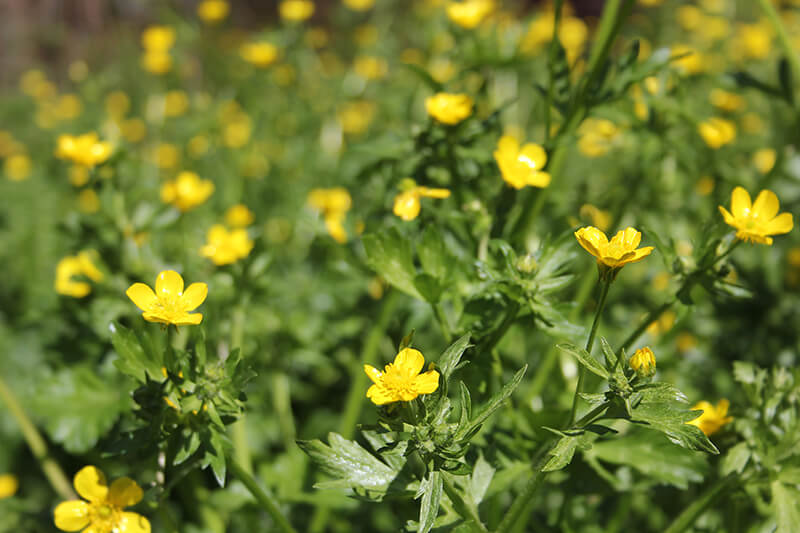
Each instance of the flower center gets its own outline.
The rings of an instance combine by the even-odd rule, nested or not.
[[[121,510],[112,505],[104,503],[105,504],[93,504],[90,516],[91,524],[91,530],[98,533],[110,533],[118,526]]]
[[[401,370],[396,369],[392,364],[391,368],[387,368],[383,378],[384,385],[397,395],[401,396],[415,393],[414,392],[414,376],[409,375]]]

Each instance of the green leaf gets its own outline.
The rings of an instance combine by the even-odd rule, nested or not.
[[[595,458],[608,463],[630,466],[652,479],[684,489],[691,483],[701,482],[709,469],[704,456],[672,445],[648,432],[637,432],[617,439],[595,442],[591,450],[586,452],[587,457]]]
[[[416,269],[413,263],[413,256],[410,242],[395,229],[391,228],[385,232],[367,235],[362,238],[369,265],[389,283],[400,290],[420,300],[424,299],[417,289],[415,283]]]
[[[479,454],[474,466],[473,471],[470,477],[469,489],[473,504],[476,506],[482,502],[486,494],[495,472],[495,468],[484,458],[483,454]]]
[[[442,280],[446,278],[448,274],[449,266],[452,260],[448,255],[441,234],[435,225],[429,225],[423,233],[420,241],[417,245],[417,251],[423,270],[438,280]]]
[[[410,480],[403,478],[399,478],[400,470],[389,466],[371,454],[357,443],[346,439],[336,433],[328,433],[329,446],[317,439],[306,441],[298,441],[298,444],[322,470],[339,482],[337,486],[343,486],[381,493],[391,492],[406,492]],[[317,483],[318,488],[326,487],[326,483]]]
[[[143,347],[144,343],[140,339],[133,331],[114,321],[110,326],[111,332],[111,340],[115,350],[119,357],[114,361],[114,365],[122,372],[144,383],[147,376],[156,381],[161,381],[163,377],[161,370],[163,363],[157,352]]]
[[[414,281],[414,285],[424,300],[432,304],[435,304],[439,302],[443,288],[438,279],[427,273],[422,273],[415,276]]]
[[[473,418],[464,426],[460,426],[456,432],[454,439],[458,441],[471,437],[489,417],[495,410],[499,408],[502,404],[513,392],[519,384],[527,369],[526,365],[520,369],[508,383],[477,410]]]
[[[604,354],[606,362],[606,367],[611,373],[616,368],[619,362],[619,358],[605,338],[601,337],[600,340],[601,348]]]
[[[589,446],[584,433],[580,435],[564,435],[548,453],[551,457],[541,470],[544,472],[549,472],[559,470],[567,466],[572,461],[575,451],[580,448],[585,449]]]
[[[440,504],[443,487],[443,479],[440,471],[436,470],[430,472],[420,485],[420,490],[422,497],[420,508],[419,533],[428,533],[432,529],[439,511]]]
[[[606,380],[609,378],[609,374],[605,367],[593,357],[584,349],[569,343],[564,343],[556,345],[558,346],[556,347],[572,355],[586,368],[593,373]]]
[[[453,372],[458,366],[464,351],[471,346],[469,343],[471,333],[467,333],[451,344],[442,354],[439,358],[437,365],[444,381],[448,382]]]
[[[37,392],[31,401],[31,410],[43,423],[52,440],[62,445],[70,453],[81,454],[90,450],[97,444],[98,440],[110,430],[120,414],[129,408],[130,400],[125,387],[111,376],[99,376],[93,367],[75,366],[60,371],[37,382]]]
[[[722,475],[726,476],[734,472],[741,473],[749,460],[751,456],[751,451],[747,442],[740,442],[728,450],[721,463],[721,471]]]
[[[798,509],[798,501],[800,501],[800,492],[793,488],[783,484],[779,481],[773,481],[770,485],[772,496],[772,502],[774,507],[775,519],[777,523],[776,533],[795,533],[800,530],[800,509]]]

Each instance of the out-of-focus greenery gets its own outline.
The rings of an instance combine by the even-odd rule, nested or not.
[[[755,199],[763,189],[776,193],[782,213],[797,214],[800,203],[800,60],[800,3],[795,0],[609,0],[600,19],[581,19],[565,1],[531,8],[509,1],[345,0],[318,6],[307,0],[282,1],[273,22],[254,32],[237,26],[237,2],[205,0],[190,12],[159,3],[149,27],[127,28],[107,65],[75,60],[64,72],[34,64],[0,94],[0,263],[0,531],[54,531],[53,508],[72,496],[64,482],[88,464],[140,484],[145,498],[132,509],[166,532],[336,531],[774,531],[800,531],[800,443],[797,364],[800,345],[800,239],[797,230],[763,233],[764,221],[777,215]],[[200,325],[163,326],[146,321],[125,290],[170,269],[208,288]],[[406,346],[418,350],[441,377],[435,392],[379,407],[368,400],[365,363],[381,370]],[[637,263],[599,268],[572,235],[580,226],[593,226],[609,235],[633,226],[654,251]],[[740,186],[755,200],[747,228],[726,225],[718,205],[741,215],[731,191]],[[740,241],[770,234],[771,244]]]

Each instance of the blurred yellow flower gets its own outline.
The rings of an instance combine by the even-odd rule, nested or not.
[[[120,90],[116,90],[109,93],[105,98],[104,104],[106,112],[112,117],[116,119],[120,119],[126,115],[130,109],[131,105],[130,97],[124,92]]]
[[[77,136],[66,134],[60,135],[57,140],[57,146],[55,154],[58,158],[72,161],[74,163],[87,167],[91,167],[103,163],[111,156],[113,149],[110,142],[100,141],[95,131]]]
[[[513,136],[505,135],[499,139],[497,148],[494,153],[494,157],[500,169],[502,177],[507,184],[518,190],[526,186],[531,186],[543,188],[549,186],[551,179],[550,173],[541,171],[547,161],[547,155],[544,149],[538,144],[528,143],[520,147],[519,143]]]
[[[187,110],[189,106],[189,101],[188,96],[185,91],[179,90],[173,90],[166,93],[164,101],[164,114],[168,117],[175,117],[183,115]]]
[[[254,221],[254,215],[250,209],[243,204],[236,204],[228,209],[225,214],[225,221],[228,226],[235,228],[243,228],[251,225]]]
[[[184,292],[184,280],[180,274],[171,270],[159,272],[155,284],[155,292],[144,283],[135,283],[127,289],[126,294],[143,312],[142,316],[147,321],[165,324],[184,325],[195,325],[200,323],[203,317],[202,313],[189,313],[204,302],[207,296],[208,290],[207,284],[198,282],[191,284]]]
[[[586,118],[578,129],[578,147],[581,153],[591,158],[600,157],[604,155],[610,151],[619,134],[619,128],[612,122],[606,119],[594,118]]]
[[[697,125],[698,132],[708,147],[713,149],[717,149],[733,141],[736,136],[736,126],[732,121],[717,117],[711,117]]]
[[[731,206],[731,212],[719,205],[719,209],[726,223],[736,229],[736,238],[745,241],[770,245],[774,242],[770,235],[786,234],[793,229],[793,214],[785,212],[778,215],[779,201],[776,195],[770,190],[762,190],[752,205],[750,194],[743,188],[738,186],[732,191]]]
[[[88,66],[85,61],[79,60],[70,63],[68,67],[68,76],[72,82],[78,83],[84,81],[88,77],[89,71]]]
[[[427,98],[425,102],[427,113],[436,120],[441,123],[449,125],[455,125],[467,118],[472,114],[473,102],[472,98],[466,94],[457,94],[441,92]]]
[[[348,8],[355,11],[365,11],[370,9],[375,5],[375,0],[343,0],[343,4]]]
[[[98,533],[122,532],[129,533],[150,533],[151,526],[148,520],[137,513],[123,511],[123,509],[137,504],[143,499],[143,492],[140,486],[132,479],[125,477],[114,480],[109,486],[102,471],[93,466],[86,466],[74,476],[74,486],[77,493],[86,500],[73,500],[60,503],[54,510],[54,520],[56,527],[64,531],[80,531]]]
[[[90,174],[88,168],[83,166],[78,165],[74,165],[69,168],[68,175],[69,180],[71,184],[75,187],[81,187],[85,185],[89,182]]]
[[[373,56],[358,56],[354,62],[354,70],[359,76],[367,80],[371,80],[383,78],[388,73],[388,65],[385,59]]]
[[[214,191],[215,187],[213,183],[209,180],[201,179],[196,173],[189,171],[181,171],[174,180],[166,182],[162,185],[160,193],[162,201],[173,205],[180,210],[184,212],[204,203],[211,195]]]
[[[96,213],[100,207],[100,202],[97,193],[92,189],[87,188],[81,191],[78,196],[78,205],[81,212],[88,214]]]
[[[154,154],[154,161],[159,168],[164,169],[171,169],[177,167],[181,159],[181,151],[176,145],[169,143],[160,143],[156,148]]]
[[[172,67],[172,58],[169,52],[157,50],[151,51],[147,50],[141,57],[141,65],[144,70],[153,74],[161,75],[170,71]]]
[[[142,119],[134,117],[123,121],[120,127],[123,136],[128,142],[137,143],[145,138],[147,131],[146,125]]]
[[[270,43],[264,42],[253,42],[243,44],[240,48],[239,53],[242,58],[249,63],[259,68],[264,68],[269,66],[277,60],[278,55],[278,51],[277,47]]]
[[[734,112],[743,109],[745,105],[745,101],[743,97],[735,93],[734,93],[720,89],[713,89],[710,94],[710,100],[713,106],[725,112]]]
[[[343,104],[337,112],[337,119],[344,133],[352,135],[357,135],[366,131],[372,121],[375,114],[375,104],[369,101],[361,100]]]
[[[79,97],[74,94],[64,94],[59,97],[55,107],[55,115],[58,120],[69,120],[77,117],[81,114],[83,106]]]
[[[218,266],[231,264],[248,256],[254,245],[246,230],[242,228],[236,229],[229,231],[224,225],[216,224],[211,227],[207,235],[207,243],[201,248],[201,254],[210,259]]]
[[[571,16],[564,16],[559,23],[558,34],[567,55],[568,62],[573,64],[583,50],[589,35],[588,27],[582,19]],[[555,20],[554,13],[548,10],[532,21],[520,43],[520,49],[527,53],[535,53],[551,42]]]
[[[755,24],[743,24],[738,27],[735,42],[737,52],[747,59],[764,59],[770,55],[772,36],[769,25],[762,23]]]
[[[640,261],[650,254],[654,248],[650,247],[637,248],[641,240],[641,233],[632,227],[620,231],[609,241],[605,233],[592,225],[578,230],[574,234],[580,245],[597,259],[598,265],[604,265],[612,269],[619,269],[627,264]]]
[[[22,181],[27,179],[30,175],[32,168],[32,163],[28,155],[20,153],[8,156],[5,160],[3,166],[4,173],[9,180],[14,181]]]
[[[403,348],[396,356],[393,363],[386,364],[383,372],[368,364],[364,364],[364,371],[373,383],[365,394],[376,406],[401,401],[410,401],[422,394],[430,394],[437,390],[439,383],[439,373],[432,369],[420,374],[425,362],[421,352],[411,348]]]
[[[706,401],[702,401],[693,406],[691,410],[702,410],[703,412],[699,417],[686,423],[698,427],[707,437],[719,431],[725,425],[731,422],[733,418],[727,415],[730,403],[727,399],[722,399],[714,406]]]
[[[493,11],[495,6],[493,0],[464,0],[456,2],[449,2],[446,7],[446,12],[448,17],[453,23],[466,29],[471,29],[475,28],[489,16]]]
[[[612,220],[611,213],[607,210],[600,209],[591,204],[585,204],[580,207],[579,212],[580,218],[587,219],[591,222],[591,225],[596,227],[602,231],[606,231],[611,226]]]
[[[393,209],[393,213],[405,221],[410,221],[417,218],[421,209],[421,197],[441,199],[448,198],[451,193],[448,189],[440,188],[430,188],[422,186],[418,186],[412,179],[406,178],[401,185],[403,191],[395,197]]]
[[[676,320],[676,315],[674,311],[670,310],[666,310],[655,320],[649,324],[646,330],[650,335],[656,336],[665,333],[673,328]]]
[[[16,476],[12,474],[2,474],[0,477],[0,500],[8,498],[14,496],[18,490],[19,482]]]
[[[351,206],[352,202],[349,192],[346,189],[339,187],[327,189],[318,188],[310,191],[307,200],[309,205],[322,213],[329,235],[335,239],[338,243],[343,243],[347,242],[347,234],[343,224],[345,217]]]
[[[141,37],[142,45],[146,51],[159,51],[163,52],[168,50],[175,44],[175,32],[173,28],[169,26],[153,25],[146,28],[143,32]]]
[[[682,44],[677,44],[672,47],[672,57],[676,58],[672,62],[678,69],[689,75],[697,74],[703,71],[706,67],[706,59],[704,55],[695,48]]]
[[[252,131],[252,122],[247,114],[240,112],[231,117],[223,127],[222,135],[224,144],[231,148],[240,148],[248,143],[251,137]]]
[[[215,24],[220,22],[226,18],[230,10],[230,6],[226,0],[203,0],[197,7],[197,16],[203,21],[208,24]]]
[[[82,298],[88,295],[91,291],[91,285],[85,281],[79,281],[80,279],[87,278],[96,283],[102,281],[104,277],[102,273],[95,265],[92,259],[96,254],[90,251],[83,251],[74,256],[68,256],[61,259],[56,267],[56,271],[54,288],[58,294],[78,298]]]
[[[648,346],[635,351],[633,355],[629,359],[629,364],[639,377],[651,377],[655,374],[656,368],[656,359],[652,350]]]
[[[706,196],[712,193],[715,187],[715,182],[713,178],[709,176],[702,176],[697,182],[695,186],[695,190],[698,194],[702,196]]]
[[[286,21],[299,22],[303,21],[311,17],[315,11],[315,7],[313,2],[309,0],[283,0],[279,6],[280,17]]]
[[[754,165],[760,173],[765,174],[769,173],[773,168],[777,159],[777,151],[771,148],[764,148],[756,151],[753,155],[752,161]]]

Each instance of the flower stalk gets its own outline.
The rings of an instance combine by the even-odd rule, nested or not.
[[[257,482],[257,480],[238,463],[234,458],[230,458],[229,465],[231,471],[246,487],[249,491],[256,499],[259,504],[271,517],[277,529],[284,533],[296,533],[296,531],[291,525],[287,519],[281,512],[279,507],[273,496]]]

